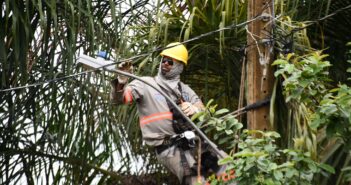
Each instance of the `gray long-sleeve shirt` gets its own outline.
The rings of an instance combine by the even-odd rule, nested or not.
[[[165,137],[174,135],[175,133],[172,126],[172,115],[166,101],[165,97],[152,87],[138,80],[134,80],[124,88],[123,95],[123,102],[126,104],[132,103],[134,100],[137,104],[137,107],[139,112],[140,126],[145,143],[152,146],[156,146],[162,144],[163,140]],[[181,83],[182,96],[183,100],[194,104],[202,101],[200,99],[196,94],[188,85]],[[153,77],[142,77],[142,79],[148,82],[154,86],[161,90],[161,89]],[[172,92],[164,92],[167,94],[173,99],[176,99]]]

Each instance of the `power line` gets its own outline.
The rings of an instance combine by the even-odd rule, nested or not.
[[[20,89],[33,87],[46,84],[49,83],[56,82],[54,81],[59,81],[71,78],[77,76],[78,76],[92,72],[96,71],[98,70],[88,70],[90,71],[86,71],[74,74],[52,79],[41,82],[36,83],[27,85],[26,86],[22,86],[16,87],[0,90],[0,92],[4,92],[18,90]]]
[[[65,76],[63,77],[52,79],[41,82],[36,83],[27,85],[25,86],[21,86],[5,89],[0,90],[0,92],[5,92],[17,90],[27,88],[43,85],[47,83],[50,83],[67,79],[71,78],[85,74],[97,71],[106,67],[120,63],[120,62],[129,61],[146,56],[147,56],[155,52],[169,48],[171,47],[161,47],[150,51],[143,54],[136,55],[136,56],[124,59],[120,59],[116,62],[106,65],[100,67],[94,70],[91,70],[74,74]],[[239,27],[244,26],[264,16],[258,15],[252,19],[239,24],[234,24],[215,30],[208,32],[187,40],[179,43],[183,44],[191,42],[213,34],[221,31],[228,30]],[[311,25],[327,19],[332,17],[341,12],[351,8],[351,5],[350,5],[343,8],[337,10],[330,14],[318,19],[311,21],[305,21],[310,24],[303,27],[297,28],[292,30],[287,36],[293,34],[293,33],[304,29]],[[275,19],[277,18],[272,18]],[[276,39],[271,39],[274,40]]]
[[[316,23],[324,20],[336,15],[337,14],[341,12],[351,8],[351,5],[347,6],[343,8],[341,8],[337,10],[336,10],[332,13],[316,20],[315,21],[311,21],[311,22],[315,22]]]
[[[295,33],[296,32],[303,30],[312,25],[318,23],[334,16],[341,12],[346,10],[351,9],[351,5],[350,5],[343,8],[339,8],[341,9],[336,10],[332,13],[318,19],[310,21],[306,21],[304,22],[309,23],[308,25],[301,27],[293,29],[290,33],[285,36],[288,36]]]
[[[175,47],[173,46],[169,47],[162,47],[155,49],[143,54],[136,55],[136,56],[124,59],[120,59],[110,64],[104,65],[96,69],[73,74],[58,78],[48,80],[41,82],[36,83],[23,86],[21,86],[5,89],[0,90],[0,92],[6,92],[11,91],[28,88],[43,85],[45,84],[63,80],[71,78],[85,74],[97,71],[106,67],[120,63],[125,61],[129,61],[146,56],[147,56],[155,52],[157,52],[168,48]],[[210,35],[221,31],[228,30],[239,27],[244,26],[252,22],[261,17],[262,16],[256,16],[256,17],[252,19],[239,24],[233,24],[216,30],[205,33],[195,37],[182,42],[181,43],[177,45],[188,43],[199,39]]]

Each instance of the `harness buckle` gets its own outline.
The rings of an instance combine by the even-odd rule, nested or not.
[[[181,134],[180,135],[181,138],[184,138],[188,140],[192,140],[196,138],[194,137],[196,137],[194,132],[192,131],[186,131]]]
[[[185,138],[187,141],[187,143],[190,148],[194,148],[196,145],[195,141],[196,137],[195,133],[192,131],[186,131],[179,135],[180,138]]]

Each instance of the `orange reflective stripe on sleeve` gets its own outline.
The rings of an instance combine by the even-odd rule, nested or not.
[[[156,113],[140,118],[140,125],[142,126],[147,124],[153,122],[166,119],[172,119],[172,115],[173,116],[171,112],[159,112],[161,113]]]
[[[131,104],[133,99],[132,93],[132,89],[130,87],[126,87],[123,94],[124,99],[123,100],[124,104]]]

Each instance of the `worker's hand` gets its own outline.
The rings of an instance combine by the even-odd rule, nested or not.
[[[189,116],[194,114],[200,111],[199,108],[198,108],[189,102],[183,102],[181,105],[181,109],[186,116]]]
[[[117,69],[118,69],[125,72],[132,73],[133,73],[133,67],[131,62],[129,61],[125,61],[127,62],[122,62],[119,64],[118,65]],[[122,75],[118,75],[117,80],[118,78],[118,83],[122,84],[126,84],[128,81],[129,77]]]

